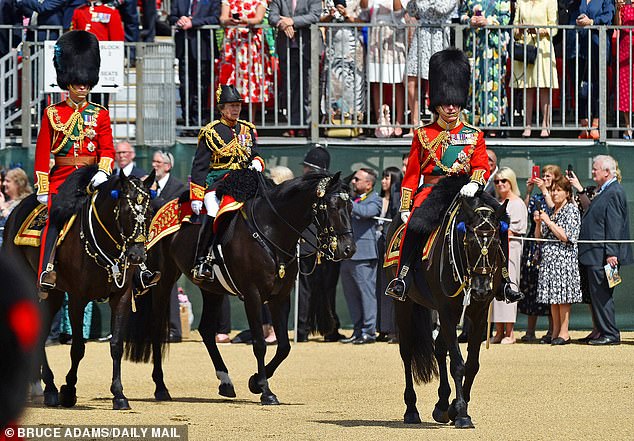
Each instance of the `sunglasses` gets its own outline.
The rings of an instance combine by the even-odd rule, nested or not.
[[[501,184],[499,183],[505,184],[509,182],[508,179],[496,179],[495,181],[494,179],[494,184],[496,185]]]

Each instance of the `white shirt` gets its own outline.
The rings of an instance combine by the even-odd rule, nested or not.
[[[170,174],[168,172],[164,177],[157,181],[157,186],[158,184],[157,191],[157,196],[159,196],[162,191],[167,183],[167,182],[169,179]]]

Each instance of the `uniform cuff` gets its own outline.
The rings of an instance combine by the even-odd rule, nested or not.
[[[401,212],[406,211],[410,211],[412,200],[413,191],[411,189],[407,188],[402,188],[401,193],[401,201],[400,210]]]
[[[37,195],[43,195],[48,194],[49,190],[49,178],[48,173],[37,171],[36,174],[36,181],[35,185],[37,188]]]
[[[190,182],[190,199],[191,201],[198,200],[202,200],[204,199],[205,191],[205,187],[204,187],[200,185]]]
[[[484,180],[485,171],[481,169],[478,169],[473,171],[470,178],[472,182],[475,182],[483,186],[486,184],[485,178]]]
[[[99,161],[98,166],[99,170],[103,171],[107,174],[110,175],[112,171],[113,167],[113,162],[114,162],[112,158],[105,157],[101,157]]]

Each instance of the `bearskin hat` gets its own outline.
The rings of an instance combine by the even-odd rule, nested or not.
[[[466,56],[460,49],[450,48],[434,53],[429,60],[429,88],[430,110],[435,111],[436,107],[440,105],[454,104],[463,108],[467,107],[469,89],[471,78],[469,61]]]
[[[327,171],[330,165],[330,155],[328,151],[323,147],[317,146],[307,152],[305,156],[304,160],[302,164],[309,167],[319,171]]]
[[[63,34],[55,43],[53,60],[57,75],[57,82],[60,88],[67,90],[69,86],[73,84],[80,85],[86,85],[92,88],[99,82],[100,58],[100,54],[99,43],[95,35],[86,31],[79,30],[75,30]]]
[[[228,63],[224,63],[220,71],[219,84],[216,93],[217,104],[222,104],[234,102],[243,102],[240,94],[233,83],[235,82],[234,70],[234,66]]]

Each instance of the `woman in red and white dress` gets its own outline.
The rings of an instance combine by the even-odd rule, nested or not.
[[[267,102],[272,96],[273,73],[270,52],[264,37],[262,28],[252,28],[263,23],[268,4],[266,0],[222,0],[220,22],[223,26],[227,26],[223,43],[223,62],[233,65],[235,69],[234,78],[229,79],[236,87],[245,103],[258,103]]]

